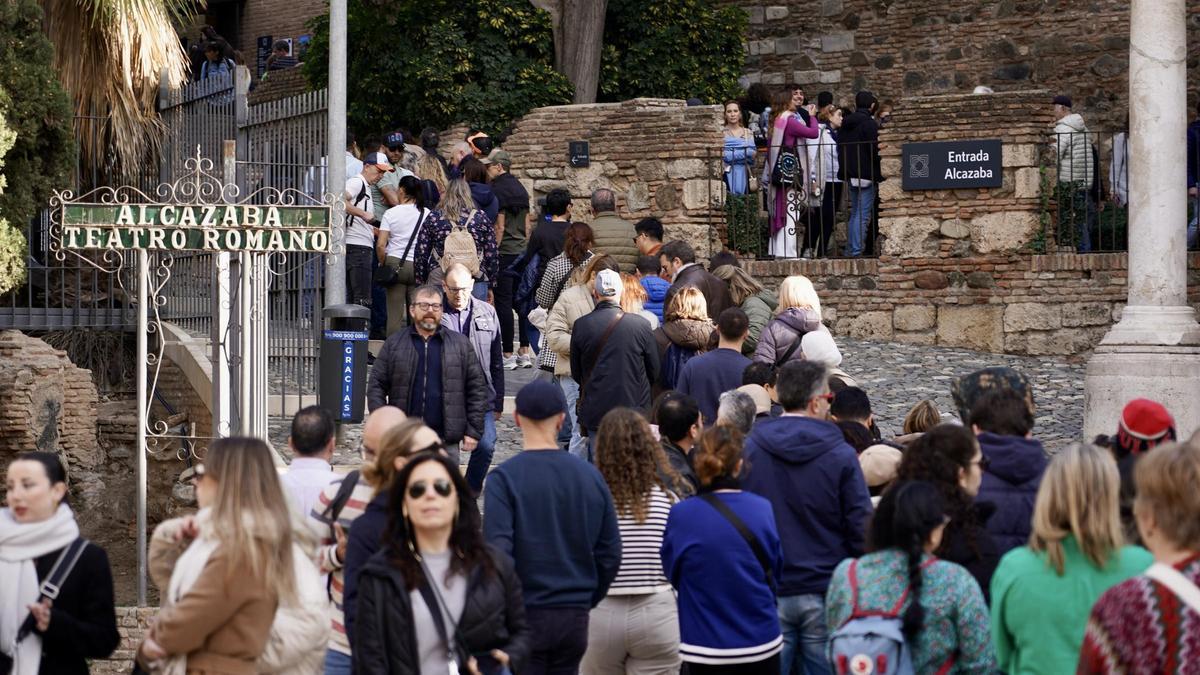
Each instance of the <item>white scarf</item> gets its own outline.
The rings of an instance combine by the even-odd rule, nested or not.
[[[21,624],[29,614],[28,606],[38,601],[40,587],[35,566],[35,559],[63,548],[79,537],[79,530],[71,509],[65,504],[60,504],[54,515],[46,520],[34,523],[18,523],[8,508],[0,509],[0,649],[14,657],[13,675],[37,675],[40,666],[41,637],[32,632],[14,649],[14,643]]]

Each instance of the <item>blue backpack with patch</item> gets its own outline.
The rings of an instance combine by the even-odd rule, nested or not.
[[[911,588],[906,589],[890,612],[861,610],[858,604],[858,585],[856,570],[858,559],[850,563],[848,574],[852,597],[852,614],[830,637],[827,647],[827,655],[836,675],[915,675],[911,650],[903,632],[902,612]],[[936,671],[936,675],[946,675],[954,665],[955,659],[953,655]],[[921,565],[922,570],[938,560],[931,558]]]

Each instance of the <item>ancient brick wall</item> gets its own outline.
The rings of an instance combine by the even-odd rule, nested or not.
[[[722,137],[719,106],[685,107],[683,100],[637,99],[620,103],[562,106],[535,109],[519,120],[503,147],[513,155],[513,172],[526,186],[534,200],[557,188],[565,188],[573,194],[575,220],[591,220],[588,199],[594,190],[606,186],[618,194],[620,216],[634,221],[651,215],[662,219],[669,237],[691,240],[699,255],[706,257],[721,235],[724,219],[721,157]],[[590,142],[590,167],[576,168],[568,166],[568,141],[585,140]]]
[[[775,85],[795,81],[813,90],[829,89],[845,100],[864,87],[900,104],[908,97],[970,91],[979,84],[1002,91],[1039,87],[1073,95],[1077,109],[1097,128],[1114,129],[1123,124],[1128,98],[1129,1],[1125,0],[1093,0],[1087,3],[1052,0],[943,0],[928,2],[900,2],[891,0],[725,0],[749,13],[745,70],[747,80]],[[1192,90],[1198,83],[1195,65],[1200,62],[1200,1],[1189,0],[1189,77]]]

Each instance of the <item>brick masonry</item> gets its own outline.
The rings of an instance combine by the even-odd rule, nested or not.
[[[570,191],[574,200],[575,220],[590,220],[589,196],[596,189],[607,186],[619,195],[619,215],[634,221],[651,215],[662,219],[670,237],[690,240],[702,257],[707,257],[722,233],[724,220],[721,154],[722,136],[719,106],[686,107],[682,100],[636,99],[620,103],[562,106],[535,109],[520,119],[503,147],[513,155],[513,172],[526,186],[534,200],[559,187]],[[581,168],[568,166],[568,141],[589,140],[590,166]]]
[[[1117,129],[1123,124],[1128,98],[1129,1],[1125,0],[1094,0],[1087,2],[1034,2],[1019,0],[940,0],[932,2],[897,2],[893,0],[774,0],[724,0],[747,11],[749,22],[745,45],[745,74],[747,81],[778,85],[795,81],[812,90],[829,89],[845,100],[864,87],[900,104],[912,96],[970,92],[976,85],[987,85],[998,91],[1045,88],[1074,96],[1076,107],[1096,129]],[[1188,62],[1190,89],[1197,89],[1200,56],[1200,1],[1188,0],[1189,51]]]

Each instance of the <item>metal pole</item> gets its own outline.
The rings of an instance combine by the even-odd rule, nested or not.
[[[212,381],[212,437],[217,438],[229,436],[232,432],[232,416],[230,408],[232,398],[229,359],[229,343],[232,305],[233,299],[230,270],[230,252],[214,252],[213,284],[215,291],[212,301],[211,349]],[[226,184],[236,184],[236,141],[226,139],[223,150],[223,165]]]
[[[243,251],[238,253],[239,263],[239,296],[240,350],[239,359],[240,420],[239,435],[250,436],[254,434],[253,423],[253,363],[255,359],[253,352],[253,330],[251,313],[254,304],[252,276],[253,272],[253,264],[250,253]]]
[[[326,191],[340,197],[344,193],[345,177],[347,56],[347,0],[330,0],[330,34],[329,43],[327,163]],[[346,296],[345,275],[345,251],[340,254],[326,257],[325,306],[345,303]],[[344,221],[335,222],[333,240],[344,244]]]
[[[148,253],[146,249],[137,249],[138,281],[137,381],[137,401],[138,415],[137,438],[137,555],[137,600],[139,608],[146,606],[148,557],[146,533],[147,525],[147,431],[149,422],[148,381],[148,310],[150,277]]]

